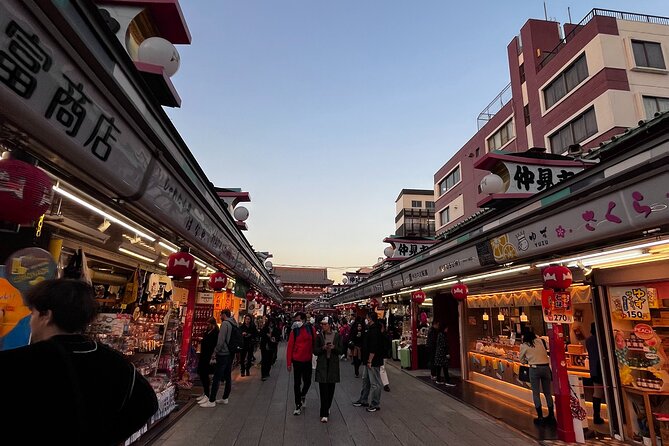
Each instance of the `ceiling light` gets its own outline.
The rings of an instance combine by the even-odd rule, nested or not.
[[[102,210],[80,198],[60,188],[58,184],[53,187],[54,191],[67,198],[96,213],[104,217],[110,221],[119,225],[152,242],[156,240],[155,238],[143,231],[139,230]]]
[[[525,312],[522,312],[520,316],[520,322],[528,322],[528,317]]]
[[[167,268],[167,265],[164,263],[160,262],[158,265],[163,268]]]
[[[178,250],[178,248],[165,242],[161,241],[159,241],[158,244],[172,253],[176,253]]]
[[[656,240],[656,241],[635,245],[618,248],[597,253],[587,254],[570,258],[560,259],[554,260],[550,262],[536,264],[536,267],[540,268],[557,263],[559,264],[575,262],[581,260],[620,253],[661,245],[665,245],[669,243],[669,240]]]
[[[609,263],[618,262],[616,261],[645,257],[651,255],[648,253],[644,253],[639,250],[634,250],[633,252],[629,252],[616,255],[612,255],[602,256],[596,258],[592,258],[580,260],[578,262],[574,262],[567,264],[567,267],[577,267],[580,263],[584,266],[591,266]]]
[[[121,252],[140,259],[152,263],[154,260],[150,258],[134,252],[125,248],[121,247],[118,247],[119,251]]]
[[[489,320],[489,316],[487,312],[485,310],[484,313],[482,317],[483,322],[484,321],[488,321]]]
[[[508,269],[493,272],[474,276],[466,277],[461,279],[462,282],[469,282],[486,278],[499,276],[511,274],[518,272],[527,270],[531,268],[531,266],[527,265],[524,266]]]
[[[503,321],[505,320],[505,316],[500,312],[497,317],[498,321],[502,322]]]

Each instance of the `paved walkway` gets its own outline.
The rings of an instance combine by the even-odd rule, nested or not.
[[[229,404],[206,409],[195,406],[151,443],[152,446],[257,445],[279,446],[284,445],[363,445],[367,446],[426,445],[480,446],[485,445],[516,446],[538,444],[477,410],[465,405],[416,379],[393,366],[387,367],[392,392],[382,392],[381,411],[370,414],[362,408],[353,407],[351,403],[359,397],[361,380],[354,377],[353,368],[349,362],[340,362],[342,382],[337,386],[328,424],[320,423],[318,385],[313,382],[307,398],[306,408],[301,416],[291,415],[294,408],[292,376],[286,370],[283,343],[269,381],[262,382],[259,378],[259,369],[253,368],[251,377],[240,377],[238,369],[233,372],[233,385]]]

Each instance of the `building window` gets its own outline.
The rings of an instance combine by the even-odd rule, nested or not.
[[[449,223],[450,219],[449,212],[449,207],[447,207],[439,213],[440,217],[440,221],[442,226],[448,223]]]
[[[460,182],[460,166],[458,166],[450,172],[439,184],[440,195],[443,195],[445,193],[458,183]]]
[[[480,155],[480,147],[477,147],[475,150],[475,157],[477,157],[477,159]]]
[[[632,47],[635,60],[636,66],[662,69],[666,68],[660,43],[643,41],[636,41],[632,40]]]
[[[435,205],[434,201],[426,201],[426,208],[429,209],[434,209]]]
[[[583,54],[544,89],[545,108],[547,109],[551,107],[568,93],[578,86],[582,81],[588,77],[588,69],[585,54]]]
[[[519,72],[520,82],[521,84],[525,82],[526,80],[524,67],[524,63],[521,63],[519,67]]]
[[[514,121],[510,120],[503,125],[500,129],[487,139],[488,146],[488,150],[493,150],[498,149],[502,147],[509,141],[514,137],[513,128],[513,122]]]
[[[412,200],[411,207],[414,208],[421,208],[422,206],[422,201],[420,201]]]
[[[654,117],[655,113],[669,111],[669,98],[655,97],[644,96],[643,101],[647,119],[651,119]]]
[[[523,107],[524,118],[525,126],[528,126],[530,123],[530,119],[529,104]]]
[[[576,118],[549,137],[552,152],[557,154],[565,152],[570,145],[579,143],[598,132],[594,107],[591,108]]]

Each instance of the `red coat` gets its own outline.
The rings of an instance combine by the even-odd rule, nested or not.
[[[299,334],[295,338],[295,330],[291,330],[290,333],[286,353],[287,366],[290,367],[293,361],[306,362],[311,362],[312,360],[314,341],[316,333],[313,327],[305,325],[298,329]],[[309,329],[311,329],[311,333],[309,333]]]

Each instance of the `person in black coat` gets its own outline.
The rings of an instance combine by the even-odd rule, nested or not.
[[[252,360],[254,356],[255,341],[258,335],[258,331],[254,322],[249,314],[244,316],[243,323],[240,327],[243,343],[240,353],[240,358],[241,376],[250,376],[250,369],[252,364]]]
[[[219,333],[219,329],[215,318],[211,317],[208,321],[208,326],[206,331],[200,344],[200,354],[198,362],[197,372],[203,387],[203,394],[198,399],[198,403],[203,402],[209,399],[209,395],[211,384],[209,375],[212,373],[212,368],[210,364],[214,350],[216,346]]]
[[[261,378],[264,382],[270,375],[270,370],[276,359],[277,355],[278,343],[281,336],[281,333],[277,326],[276,321],[272,318],[268,318],[260,332],[261,367]]]
[[[435,356],[437,344],[437,339],[440,332],[440,323],[437,321],[433,321],[432,326],[428,332],[426,345],[428,354],[428,362],[430,366],[431,374],[431,379],[436,381],[437,377],[437,367],[435,363]]]
[[[14,432],[17,444],[44,445],[48,444],[71,445],[119,445],[145,425],[159,408],[155,392],[149,383],[121,353],[82,334],[93,319],[97,310],[93,288],[82,281],[68,279],[45,280],[31,288],[23,297],[30,311],[31,345],[0,352],[0,383],[3,383],[0,416],[2,421],[4,444],[10,442],[6,438],[9,431]]]

